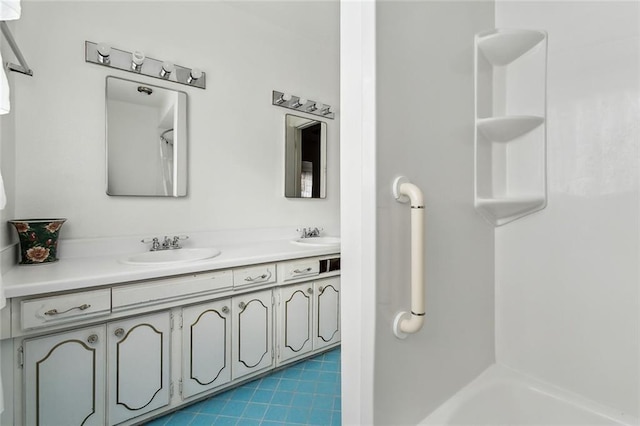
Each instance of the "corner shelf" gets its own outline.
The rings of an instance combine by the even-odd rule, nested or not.
[[[477,46],[492,65],[499,66],[504,66],[509,64],[532,49],[546,38],[546,34],[542,32],[538,31],[515,29],[497,29],[478,34],[477,41]]]
[[[536,116],[507,116],[503,117],[495,117],[478,119],[476,123],[478,130],[489,140],[495,142],[508,142],[526,134],[544,123],[544,118]]]
[[[546,69],[547,43],[546,32],[516,29],[493,29],[476,35],[474,52],[475,106],[475,209],[490,223],[499,226],[545,208],[547,203],[546,176]]]
[[[490,218],[496,226],[500,226],[513,220],[518,217],[543,209],[546,205],[546,198],[531,196],[533,197],[522,197],[518,198],[514,197],[506,199],[495,198],[491,199],[476,199],[476,207],[486,218]]]

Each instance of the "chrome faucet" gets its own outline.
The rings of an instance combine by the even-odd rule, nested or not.
[[[142,239],[141,242],[144,243],[151,243],[150,251],[169,250],[183,248],[178,241],[183,240],[190,238],[186,235],[181,235],[172,237],[164,236],[162,244],[157,236],[150,239]]]
[[[322,228],[318,228],[316,227],[312,229],[311,227],[307,228],[297,229],[297,231],[301,233],[301,234],[300,238],[304,238],[319,237],[322,230]]]

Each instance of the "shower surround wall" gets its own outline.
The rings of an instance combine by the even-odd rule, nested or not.
[[[351,141],[342,147],[343,205],[343,279],[351,284],[343,291],[343,303],[351,308],[343,313],[343,371],[343,417],[346,424],[416,424],[495,361],[631,416],[638,416],[639,390],[639,223],[638,152],[640,11],[638,2],[515,2],[381,1],[342,5],[342,139]],[[473,211],[473,34],[496,27],[548,31],[548,208],[495,230]],[[392,335],[393,315],[409,305],[409,208],[392,200],[391,181],[401,173],[424,190],[426,201],[426,320],[423,330],[401,342]]]
[[[271,106],[271,90],[285,90],[337,106],[339,101],[339,2],[299,2],[68,1],[23,1],[22,18],[14,24],[14,35],[34,72],[34,77],[13,76],[14,83],[12,119],[15,123],[15,197],[10,201],[15,210],[9,216],[67,216],[63,238],[80,238],[246,228],[319,225],[337,234],[339,223],[339,119],[328,121],[328,187],[326,200],[293,200],[284,198],[284,109]],[[188,197],[177,199],[125,197],[110,197],[105,194],[105,77],[110,74],[129,79],[137,77],[84,62],[84,41],[104,42],[125,50],[142,50],[149,57],[171,60],[180,65],[202,68],[207,74],[207,90],[203,90],[138,76],[140,81],[188,92],[189,176]],[[2,120],[3,172],[5,149],[11,151]]]
[[[640,417],[640,363],[639,225],[640,57],[640,6],[638,2],[519,2],[501,1],[496,4],[496,27],[543,29],[549,34],[548,81],[548,207],[544,210],[496,230],[496,353],[497,361],[632,416]]]

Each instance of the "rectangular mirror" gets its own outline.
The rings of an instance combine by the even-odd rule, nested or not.
[[[106,157],[107,187],[106,191],[108,195],[135,196],[179,197],[187,194],[187,95],[183,92],[109,76],[106,80]]]
[[[326,198],[326,172],[327,168],[326,161],[326,123],[308,118],[287,114],[285,118],[285,196],[289,198]]]

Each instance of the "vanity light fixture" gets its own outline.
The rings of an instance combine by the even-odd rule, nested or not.
[[[206,73],[199,69],[195,68],[188,68],[175,64],[171,61],[162,61],[148,57],[141,51],[134,51],[134,52],[122,50],[112,47],[104,43],[96,43],[85,40],[85,61],[114,69],[133,73],[163,80],[169,82],[182,84],[202,89],[206,89]]]
[[[317,116],[333,119],[335,118],[335,114],[333,110],[330,106],[318,101],[311,100],[306,98],[293,95],[287,93],[274,90],[272,93],[272,105],[286,108],[298,111]]]
[[[145,59],[145,57],[144,53],[139,51],[136,51],[132,53],[131,58],[132,56],[131,63],[131,67],[133,71],[138,73],[140,72]]]
[[[111,47],[106,44],[102,43],[100,43],[97,47],[97,60],[99,63],[107,65],[110,64]]]

